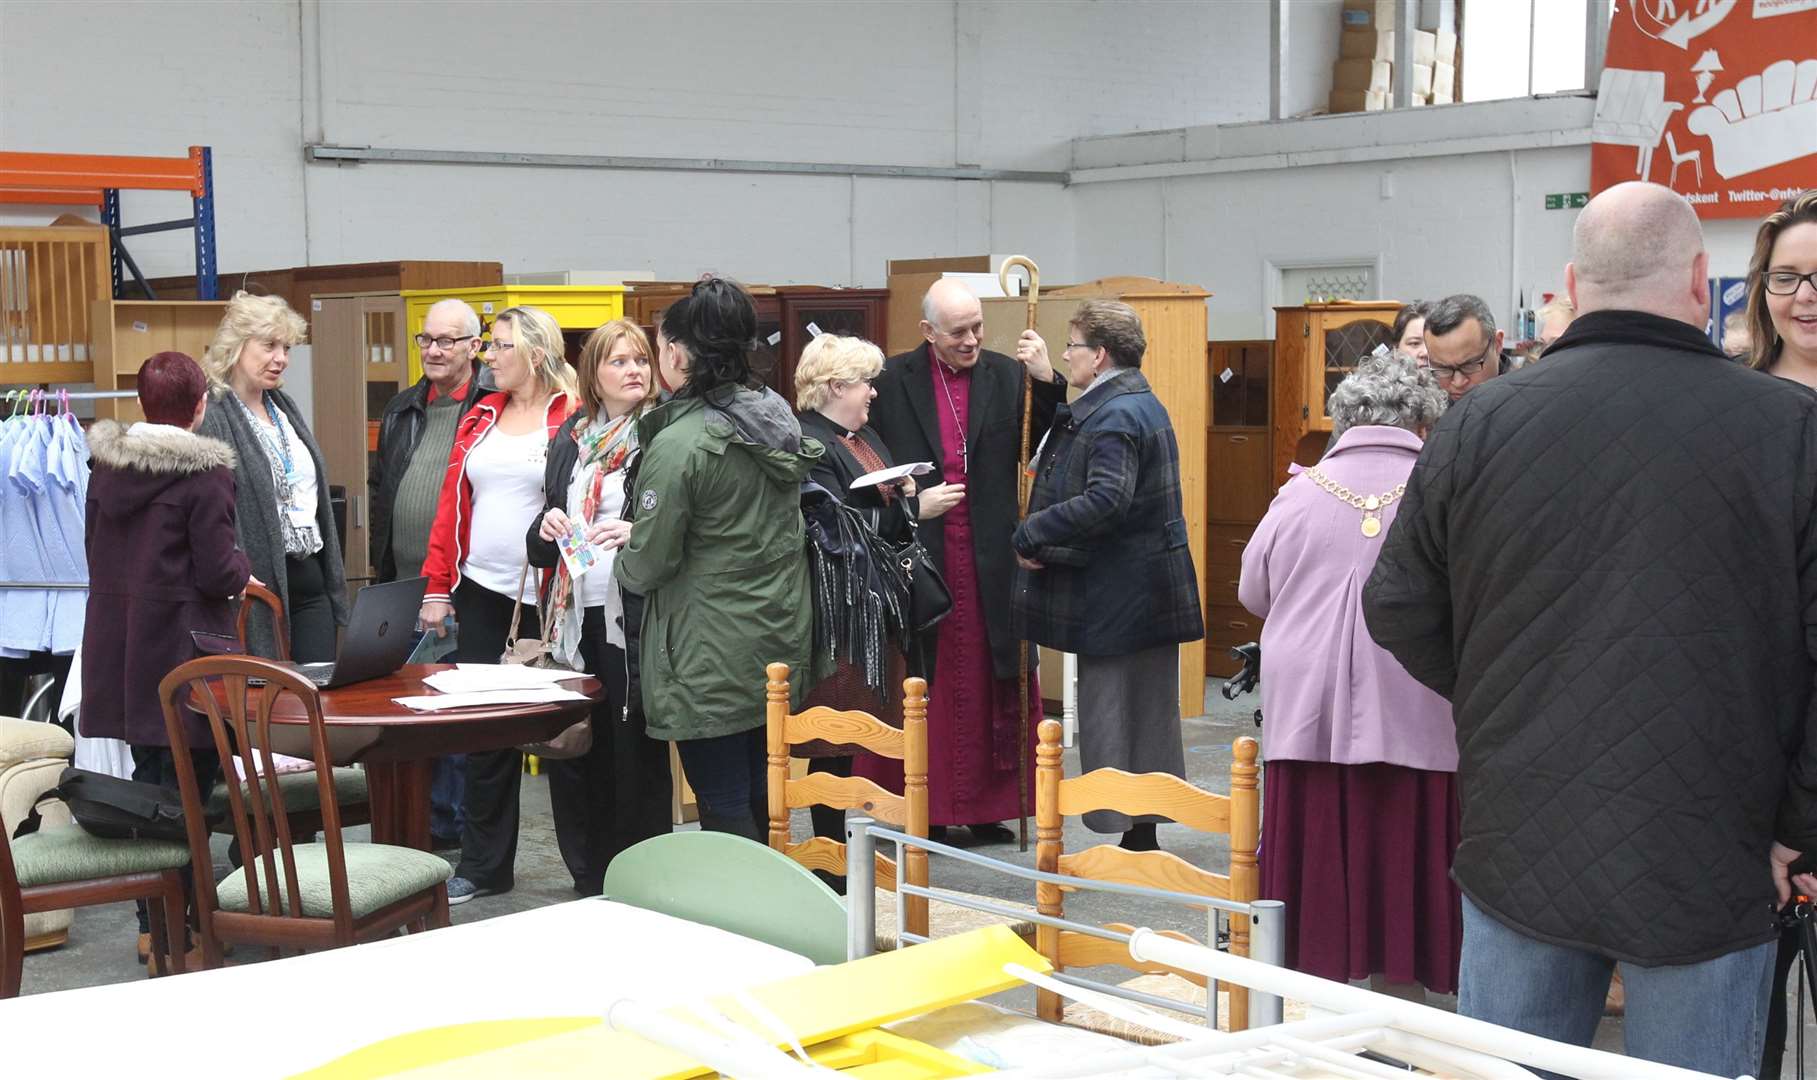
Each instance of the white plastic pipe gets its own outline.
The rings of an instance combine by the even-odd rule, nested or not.
[[[1133,932],[1128,948],[1133,958],[1172,966],[1340,1012],[1387,1012],[1394,1028],[1537,1068],[1591,1080],[1713,1080],[1710,1074],[1568,1045],[1436,1009],[1169,938],[1145,927]]]

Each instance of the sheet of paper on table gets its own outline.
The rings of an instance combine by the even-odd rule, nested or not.
[[[586,695],[565,688],[551,686],[547,687],[531,687],[397,697],[392,701],[414,711],[441,711],[460,708],[487,707],[589,700]]]
[[[582,673],[559,669],[539,668],[526,665],[482,664],[461,663],[452,669],[438,672],[425,678],[423,684],[441,693],[467,693],[498,690],[525,689],[553,687],[564,681],[587,677]]]

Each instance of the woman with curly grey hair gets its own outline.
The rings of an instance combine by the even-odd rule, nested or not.
[[[1373,568],[1423,441],[1447,405],[1447,393],[1412,358],[1400,354],[1366,359],[1330,395],[1333,442],[1324,459],[1284,484],[1244,552],[1238,598],[1265,622],[1262,638],[1263,753],[1268,765],[1261,853],[1262,894],[1288,902],[1287,963],[1298,970],[1337,980],[1373,977],[1447,994],[1456,990],[1462,926],[1459,893],[1447,876],[1458,837],[1455,732],[1449,702],[1414,680],[1391,655],[1374,644],[1363,621],[1362,588]]]

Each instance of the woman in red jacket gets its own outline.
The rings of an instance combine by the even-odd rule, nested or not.
[[[539,635],[536,605],[539,580],[527,577],[525,533],[544,508],[543,472],[551,438],[577,406],[574,374],[565,361],[560,327],[547,312],[516,306],[497,316],[485,354],[499,389],[478,401],[459,422],[422,573],[429,579],[419,622],[440,634],[444,618],[452,613],[459,628],[458,660],[495,664],[503,651],[514,609],[519,609],[520,635]],[[449,903],[457,905],[477,895],[507,892],[513,887],[522,753],[514,749],[467,754],[461,859],[448,886]]]

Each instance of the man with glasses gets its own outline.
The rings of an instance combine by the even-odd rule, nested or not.
[[[1017,523],[1018,460],[1025,372],[1032,381],[1031,446],[1042,438],[1065,395],[1067,382],[1050,363],[1042,338],[1026,330],[1018,342],[1015,358],[985,349],[983,312],[977,296],[956,280],[937,280],[922,302],[924,345],[888,360],[877,381],[869,420],[898,463],[930,462],[939,471],[934,485],[923,484],[918,497],[921,537],[953,595],[953,611],[910,652],[910,673],[929,678],[930,823],[969,826],[975,842],[1007,842],[1013,836],[1000,822],[1020,815],[1019,763],[1031,744],[1041,713],[1039,687],[1032,676],[1028,682],[1031,743],[1018,746],[1018,643],[1011,626],[1012,533]]]
[[[377,452],[369,476],[372,566],[378,582],[417,575],[423,565],[444,475],[461,415],[485,392],[474,387],[475,361],[481,347],[479,317],[465,301],[449,298],[432,305],[416,338],[424,377],[389,401],[381,417]],[[458,846],[463,771],[459,754],[437,760],[432,789],[432,831],[437,848]],[[451,628],[441,626],[426,629],[444,638]]]
[[[1503,337],[1487,304],[1478,296],[1457,293],[1433,304],[1426,318],[1424,337],[1429,356],[1421,364],[1431,369],[1454,403],[1470,390],[1502,374],[1505,364],[1502,349]]]

